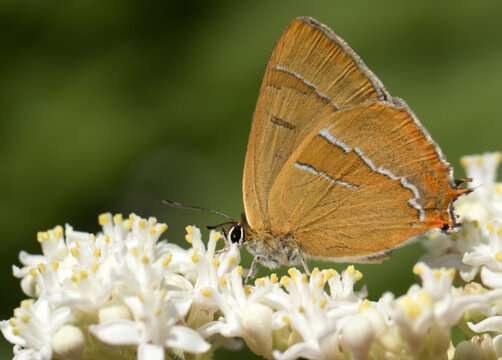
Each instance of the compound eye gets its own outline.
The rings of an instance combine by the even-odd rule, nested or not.
[[[230,229],[228,233],[228,237],[231,243],[242,243],[244,240],[244,231],[243,227],[239,224],[234,224]]]

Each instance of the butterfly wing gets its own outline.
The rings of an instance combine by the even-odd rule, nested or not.
[[[273,232],[279,234],[290,234],[309,255],[361,261],[384,256],[401,243],[432,228],[441,228],[454,225],[454,219],[450,209],[452,201],[467,189],[457,189],[452,177],[451,170],[440,150],[404,103],[374,102],[359,105],[335,112],[318,125],[293,153],[285,164],[271,190],[268,205]]]
[[[260,91],[249,137],[243,176],[243,190],[246,218],[251,228],[260,229],[268,222],[268,197],[272,186],[284,164],[293,151],[318,123],[342,107],[358,104],[370,100],[384,100],[390,97],[379,80],[370,72],[360,59],[346,43],[325,26],[310,18],[297,18],[288,26],[276,44],[268,64]]]

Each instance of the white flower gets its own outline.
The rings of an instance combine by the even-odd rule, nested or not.
[[[463,157],[461,163],[466,168],[467,176],[473,179],[468,185],[474,190],[469,194],[456,199],[454,206],[462,224],[460,228],[455,231],[450,235],[431,233],[428,240],[424,244],[429,254],[423,258],[428,264],[434,267],[453,267],[459,270],[460,276],[466,281],[471,281],[479,272],[485,285],[491,287],[502,287],[502,282],[499,275],[502,271],[502,242],[500,238],[502,234],[502,183],[496,183],[497,168],[502,158],[501,153],[486,153],[481,156],[475,155]]]
[[[279,287],[276,276],[272,276],[272,281],[268,278],[261,278],[256,280],[256,286],[243,286],[242,267],[238,266],[219,279],[219,287],[215,289],[203,289],[201,293],[206,297],[212,299],[223,315],[216,320],[209,322],[199,329],[204,338],[218,333],[226,337],[242,337],[251,350],[260,355],[270,358],[272,353],[272,308],[265,305],[268,301],[266,297]]]
[[[150,291],[141,293],[136,296],[125,297],[124,300],[133,314],[133,320],[123,319],[108,320],[98,325],[91,325],[90,330],[97,338],[105,343],[115,345],[138,345],[138,360],[164,360],[164,348],[178,349],[192,353],[202,353],[208,351],[210,347],[196,331],[180,324],[191,306],[192,295],[182,290],[173,290],[169,291],[152,286]]]
[[[300,357],[311,359],[328,359],[343,355],[339,347],[339,333],[344,324],[344,320],[349,319],[350,315],[358,314],[358,307],[364,302],[353,292],[353,286],[356,281],[361,278],[362,274],[356,271],[353,266],[349,266],[341,276],[333,269],[320,271],[315,268],[309,280],[306,274],[302,274],[296,269],[289,269],[289,277],[283,277],[280,282],[288,292],[273,294],[279,309],[273,316],[273,327],[277,329],[288,325],[293,332],[291,337],[296,340],[283,353],[275,349],[274,356],[278,360],[293,359]],[[324,290],[324,286],[327,281],[332,292],[329,296]]]
[[[434,345],[445,352],[449,344],[451,327],[455,325],[466,310],[475,309],[485,314],[494,313],[490,306],[493,302],[502,298],[502,291],[493,291],[482,294],[459,295],[453,291],[452,284],[455,274],[455,269],[431,269],[424,263],[418,263],[414,268],[414,273],[421,277],[423,283],[422,287],[413,284],[405,295],[395,299],[391,293],[384,294],[380,300],[379,305],[392,322],[397,325],[410,346],[411,354],[419,354],[424,348],[424,344],[427,339],[426,335],[436,337]]]
[[[49,302],[43,299],[40,299],[36,302],[25,300],[21,303],[21,306],[14,311],[14,317],[7,321],[0,321],[0,328],[4,336],[7,340],[15,345],[15,355],[14,359],[25,360],[29,359],[40,360],[50,360],[53,354],[51,342],[55,333],[67,322],[71,315],[70,309],[66,307],[61,307],[53,310]]]

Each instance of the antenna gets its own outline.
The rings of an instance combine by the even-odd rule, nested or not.
[[[216,210],[204,208],[196,206],[191,205],[187,205],[172,201],[164,199],[163,202],[166,205],[173,207],[179,208],[196,210],[200,211],[204,211],[216,214],[231,220],[231,222],[235,222],[235,219],[231,218],[231,217]]]

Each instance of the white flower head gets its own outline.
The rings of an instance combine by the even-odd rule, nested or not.
[[[0,321],[0,328],[4,336],[7,340],[15,345],[15,359],[51,360],[53,354],[52,345],[53,336],[69,319],[71,315],[71,311],[68,307],[52,308],[50,303],[44,299],[38,299],[37,301],[27,300],[21,301],[21,306],[14,311],[14,317],[7,321]]]

